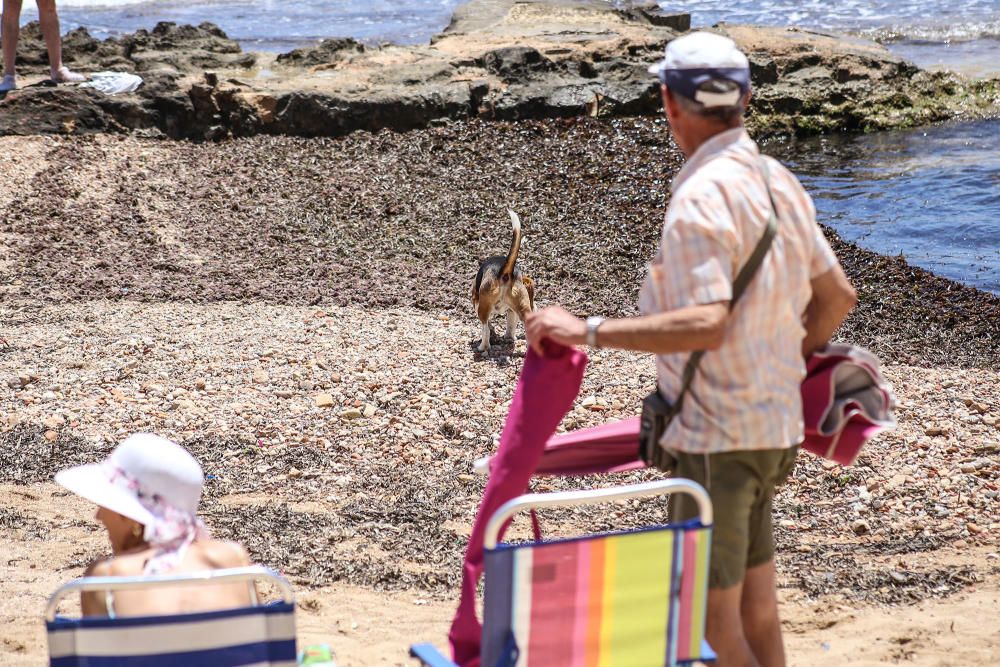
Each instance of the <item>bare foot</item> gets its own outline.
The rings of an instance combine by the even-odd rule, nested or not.
[[[51,72],[51,80],[58,83],[81,83],[87,80],[87,77],[81,74],[71,71],[67,66],[63,66]]]

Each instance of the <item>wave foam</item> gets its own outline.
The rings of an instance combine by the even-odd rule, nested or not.
[[[881,43],[912,42],[922,42],[939,43],[962,42],[984,39],[993,39],[1000,40],[1000,19],[981,22],[951,24],[945,25],[911,25],[893,26],[885,28],[875,28],[858,31],[860,35]]]

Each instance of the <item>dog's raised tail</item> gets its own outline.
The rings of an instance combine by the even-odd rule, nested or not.
[[[510,248],[500,274],[502,282],[506,283],[510,281],[512,276],[517,259],[522,238],[520,218],[513,210],[508,210],[512,223],[513,233]]]

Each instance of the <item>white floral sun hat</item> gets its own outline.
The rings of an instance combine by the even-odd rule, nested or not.
[[[134,520],[144,526],[144,540],[158,550],[146,566],[146,573],[166,572],[179,563],[187,546],[196,539],[207,537],[207,530],[196,514],[204,482],[202,470],[196,460],[182,447],[164,438],[151,434],[135,434],[123,441],[104,462],[73,467],[57,473],[55,481],[71,491],[101,506]]]

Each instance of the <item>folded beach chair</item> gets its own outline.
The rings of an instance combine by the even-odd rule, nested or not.
[[[712,518],[711,501],[703,488],[690,480],[670,479],[640,484],[583,491],[523,495],[504,504],[492,515],[485,532],[485,592],[480,667],[570,667],[596,665],[603,667],[658,667],[713,661],[715,656],[703,638]],[[520,544],[496,544],[501,529],[515,514],[525,510],[582,505],[685,492],[697,500],[700,518],[680,525],[659,525],[636,530]],[[430,667],[451,667],[455,665],[429,644],[411,646],[411,655]]]
[[[248,567],[188,574],[140,577],[93,577],[79,579],[65,584],[50,597],[46,613],[50,667],[244,667],[290,667],[296,664],[294,597],[289,584],[274,572],[262,567]],[[227,610],[163,616],[111,618],[91,617],[70,619],[56,616],[60,601],[67,596],[85,591],[116,591],[139,588],[249,582],[264,580],[276,584],[282,600],[271,603]]]

